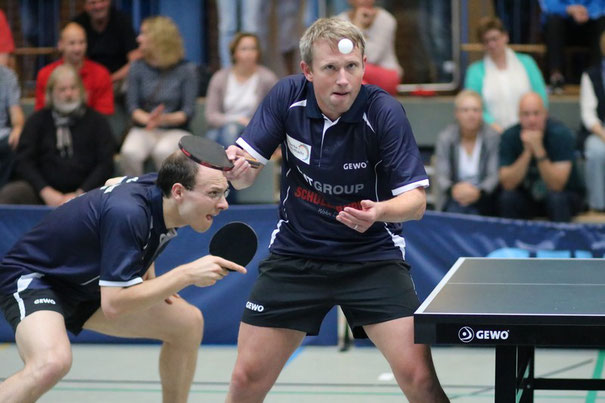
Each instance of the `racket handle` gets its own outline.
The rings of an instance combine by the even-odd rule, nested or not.
[[[250,164],[251,168],[256,169],[260,167],[261,165],[261,164],[258,160],[254,159],[245,158],[248,163]]]

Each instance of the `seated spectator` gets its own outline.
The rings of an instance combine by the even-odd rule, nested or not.
[[[465,80],[464,87],[482,95],[484,110],[483,115],[485,122],[489,124],[499,133],[511,126],[519,122],[518,111],[519,101],[524,94],[530,91],[538,93],[547,108],[548,102],[546,87],[541,73],[532,57],[528,55],[516,53],[508,47],[509,36],[498,18],[486,17],[480,21],[477,31],[477,36],[483,44],[485,49],[485,55],[482,60],[472,63],[467,70]]]
[[[395,53],[395,38],[397,23],[392,14],[382,8],[374,6],[375,0],[348,0],[353,8],[337,16],[351,22],[361,29],[366,42],[365,54],[367,58],[363,80],[363,84],[373,84],[378,86],[393,95],[397,94],[397,86],[403,77],[403,70],[399,63]]]
[[[99,112],[106,115],[110,115],[114,113],[114,106],[113,89],[109,72],[104,66],[90,60],[85,57],[87,45],[85,31],[79,24],[72,22],[67,24],[62,31],[58,44],[59,50],[63,58],[42,68],[38,73],[36,83],[36,93],[35,110],[37,111],[43,108],[46,103],[45,96],[47,92],[46,87],[49,77],[56,67],[63,64],[68,64],[75,68],[78,72],[81,78],[87,93],[87,105]]]
[[[565,59],[563,50],[566,44],[588,45],[590,53],[590,62],[586,65],[594,65],[600,60],[599,37],[605,28],[605,2],[601,0],[541,0],[542,12],[545,19],[544,34],[547,51],[548,68],[550,75],[550,85],[554,92],[562,92],[566,77],[571,73],[564,70]]]
[[[20,90],[16,75],[13,71],[4,66],[0,66],[0,100],[0,187],[7,183],[11,175],[14,161],[14,151],[17,147],[23,126],[24,122],[24,115],[20,103]]]
[[[440,194],[437,199],[439,203],[436,209],[456,213],[490,215],[494,213],[492,196],[498,184],[498,158],[499,134],[482,121],[482,103],[480,95],[470,90],[463,90],[456,97],[454,102],[456,123],[449,126],[440,133],[436,145],[436,180]]]
[[[548,118],[548,113],[539,94],[531,92],[522,97],[519,107],[519,115],[520,123],[508,129],[501,135],[500,152],[500,169],[499,173],[501,189],[499,200],[500,216],[508,218],[532,218],[545,212],[551,221],[568,222],[581,210],[583,199],[583,187],[574,158],[574,134],[562,124]]]
[[[178,149],[178,141],[183,136],[189,134],[186,130],[195,110],[196,97],[198,88],[196,69],[193,63],[184,61],[184,47],[182,38],[177,27],[170,18],[158,16],[148,18],[143,21],[140,34],[137,39],[142,53],[142,59],[133,62],[129,72],[126,98],[127,106],[134,125],[127,134],[121,149],[121,161],[123,174],[137,176],[143,173],[144,162],[151,156],[157,170],[165,158]]]
[[[89,59],[101,64],[110,71],[112,81],[116,87],[120,85],[128,74],[129,62],[141,57],[137,49],[136,35],[132,25],[130,17],[111,6],[111,0],[86,0],[84,4],[84,12],[75,17],[74,21],[82,26],[86,32],[87,40],[87,49],[86,54]]]
[[[1,9],[0,12],[0,66],[8,66],[10,61],[10,56],[14,51],[15,47],[13,38],[11,30],[4,13]]]
[[[54,69],[48,80],[46,99],[48,106],[34,113],[27,119],[18,145],[15,170],[17,180],[9,183],[0,189],[0,204],[45,204],[51,206],[57,206],[84,192],[102,185],[112,175],[113,165],[114,141],[107,118],[85,105],[86,96],[83,84],[76,70],[67,63]]]
[[[605,30],[600,37],[602,57],[601,61],[591,67],[582,74],[580,93],[580,103],[583,128],[581,138],[584,139],[585,173],[588,206],[591,210],[600,211],[605,211],[605,88],[603,76],[605,69]]]
[[[247,125],[262,100],[276,82],[277,78],[273,72],[258,63],[261,55],[259,39],[255,34],[238,32],[230,46],[232,66],[222,69],[215,73],[210,81],[206,100],[205,115],[209,129],[206,133],[206,137],[213,139],[226,147],[233,144]]]

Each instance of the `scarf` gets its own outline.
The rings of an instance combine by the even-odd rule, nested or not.
[[[55,109],[52,110],[52,115],[56,129],[56,147],[62,158],[72,158],[73,154],[73,145],[70,127],[75,125],[76,120],[83,116],[85,109],[84,105],[82,105],[69,114],[63,114]]]

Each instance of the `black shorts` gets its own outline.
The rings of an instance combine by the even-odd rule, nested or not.
[[[336,262],[315,260],[304,258],[272,254],[259,265],[259,274],[245,308],[242,321],[250,325],[294,329],[313,335],[318,334],[323,318],[333,306],[340,305],[356,338],[367,338],[362,326],[379,323],[403,317],[411,316],[420,305],[409,270],[409,266],[406,262],[399,260],[364,262]]]
[[[48,288],[44,289],[27,289],[15,295],[10,295],[0,296],[0,311],[2,311],[7,321],[15,331],[19,323],[27,316],[38,311],[52,311],[60,313],[64,317],[66,328],[76,336],[80,333],[84,324],[100,307],[100,299],[85,301],[79,301],[62,297],[56,293],[53,289]]]

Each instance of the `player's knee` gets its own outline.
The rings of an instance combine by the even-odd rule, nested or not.
[[[231,389],[235,391],[247,391],[251,390],[252,378],[250,372],[240,366],[236,365],[232,373],[231,382]]]
[[[430,369],[419,366],[412,367],[406,366],[403,368],[399,368],[397,372],[398,372],[400,383],[404,386],[404,390],[411,392],[415,395],[422,395],[431,394],[436,385],[436,379]]]
[[[270,384],[265,388],[263,380],[263,374],[259,369],[258,371],[251,367],[236,363],[235,367],[232,373],[231,382],[231,389],[235,391],[246,392],[246,393],[261,392],[265,389],[269,389],[271,385]]]
[[[59,350],[51,352],[44,357],[36,361],[29,366],[33,377],[36,381],[37,385],[45,390],[50,388],[65,376],[70,370],[72,363],[72,358],[71,351],[62,351]]]
[[[202,338],[204,326],[204,321],[202,313],[197,307],[189,304],[183,304],[179,317],[178,325],[172,329],[172,336],[177,339],[182,343],[186,339],[194,343],[200,344]]]

